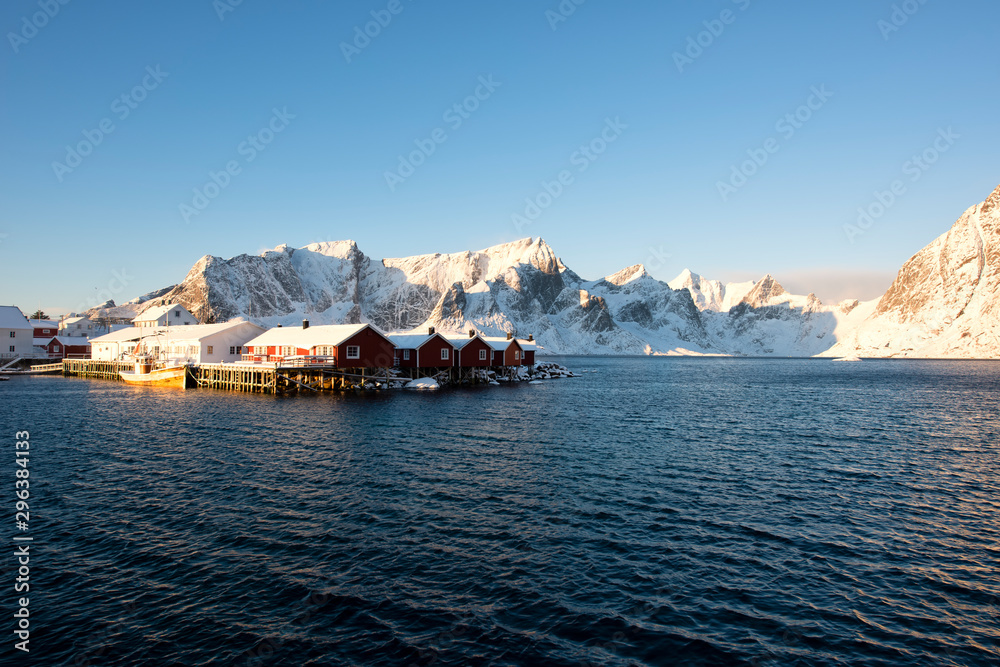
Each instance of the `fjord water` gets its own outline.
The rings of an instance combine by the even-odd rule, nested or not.
[[[32,498],[31,656],[33,664],[100,665],[385,665],[998,664],[1000,631],[1000,363],[982,362],[583,358],[559,359],[582,377],[537,384],[455,390],[286,397],[129,387],[108,381],[37,377],[0,383],[9,467],[15,430],[30,430]]]

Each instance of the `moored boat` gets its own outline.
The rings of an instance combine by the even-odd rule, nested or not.
[[[134,371],[120,371],[119,375],[123,381],[130,384],[152,386],[168,386],[184,388],[187,372],[187,365],[177,365],[156,367],[152,359],[144,358],[136,359]]]

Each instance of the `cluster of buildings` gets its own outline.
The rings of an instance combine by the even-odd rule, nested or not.
[[[17,306],[0,306],[0,359],[46,359],[89,358],[91,353],[89,338],[103,330],[104,326],[85,317],[67,317],[60,320],[27,319]]]
[[[433,327],[421,332],[384,332],[370,324],[311,326],[307,320],[301,326],[265,328],[243,320],[214,324],[202,324],[183,306],[174,304],[151,307],[139,315],[127,326],[114,326],[109,333],[97,336],[98,324],[83,317],[66,318],[59,322],[44,320],[27,320],[17,307],[0,306],[0,335],[8,345],[2,355],[8,358],[87,358],[106,361],[126,360],[139,352],[183,363],[298,366],[321,365],[339,368],[397,368],[414,376],[441,369],[483,369],[534,365],[537,345],[533,338],[519,339],[510,334],[502,337],[484,336],[473,329],[462,335],[437,333]]]
[[[311,326],[304,320],[301,327],[275,327],[250,340],[244,345],[241,361],[248,363],[275,363],[286,365],[324,364],[339,368],[396,368],[405,372],[408,368],[414,376],[430,370],[534,366],[537,345],[532,336],[527,339],[516,339],[511,333],[504,337],[489,337],[472,330],[466,335],[441,334],[431,327],[424,332],[383,332],[369,324]]]

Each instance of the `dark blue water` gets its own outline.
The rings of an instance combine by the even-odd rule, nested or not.
[[[205,391],[160,390],[70,378],[20,378],[0,384],[5,466],[13,471],[13,431],[31,431],[32,529],[31,654],[22,664],[69,665],[642,665],[695,664],[986,665],[1000,663],[1000,363],[576,358],[562,363],[599,372],[541,384],[438,392],[278,398]],[[16,597],[5,584],[4,608],[13,611]],[[10,637],[1,650],[6,661],[15,656]],[[12,484],[3,493],[13,515]]]

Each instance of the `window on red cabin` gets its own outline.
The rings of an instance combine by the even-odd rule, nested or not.
[[[441,351],[441,360],[447,360],[450,358],[449,355],[449,349],[447,348],[442,348]]]
[[[403,353],[403,359],[405,360],[409,360],[410,358],[410,350],[404,350]]]
[[[346,359],[360,359],[360,346],[352,345],[348,345],[346,352]]]
[[[479,358],[482,362],[483,361],[487,360],[487,350],[480,350],[479,353]]]

